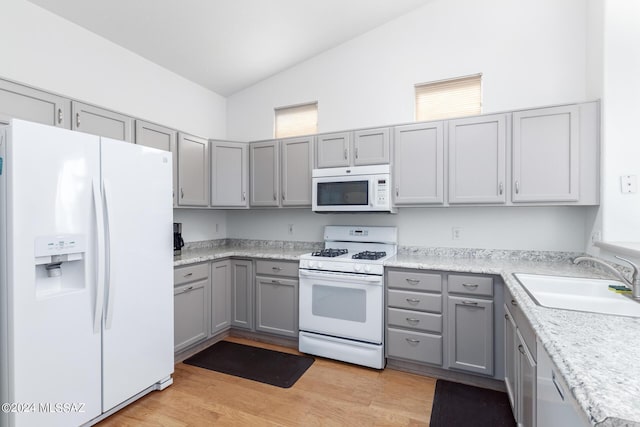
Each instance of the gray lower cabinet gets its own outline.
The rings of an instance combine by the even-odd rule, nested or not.
[[[231,326],[244,329],[253,330],[254,328],[253,313],[254,309],[253,304],[254,297],[253,274],[252,261],[248,260],[237,260],[235,259],[231,261]]]
[[[443,339],[442,290],[442,274],[401,270],[387,269],[387,318],[386,351],[387,357],[400,359],[440,366],[443,364]]]
[[[230,308],[231,296],[231,283],[232,269],[230,260],[211,262],[211,322],[210,335],[212,336],[229,328],[231,323],[231,312]]]
[[[206,139],[180,132],[178,135],[178,145],[177,149],[178,155],[178,206],[209,206],[209,144]]]
[[[493,301],[462,296],[448,296],[448,311],[447,315],[449,332],[448,367],[488,375],[493,375]]]
[[[136,144],[171,152],[172,156],[173,184],[172,189],[173,205],[176,206],[177,172],[177,150],[176,148],[177,134],[176,130],[140,120],[135,120],[135,142]]]
[[[128,142],[133,142],[133,118],[122,114],[79,102],[73,101],[71,106],[72,112],[72,130],[75,130],[100,136]]]
[[[298,263],[276,261],[258,260],[256,264],[256,275],[255,279],[256,291],[256,330],[289,337],[298,337],[298,280],[297,275]]]
[[[179,352],[206,339],[209,334],[209,315],[210,311],[209,296],[210,283],[209,278],[209,263],[205,263],[174,268],[174,351]]]
[[[71,127],[71,101],[65,98],[15,83],[4,80],[0,80],[0,124],[7,124],[10,118],[14,118],[70,129]]]
[[[448,362],[449,368],[492,376],[494,372],[494,327],[493,278],[487,276],[463,274],[448,274],[447,281]]]
[[[537,366],[536,362],[537,352],[535,333],[510,292],[505,287],[504,294],[505,320],[504,324],[505,340],[505,383],[514,415],[518,426],[529,427],[536,427],[537,395]]]

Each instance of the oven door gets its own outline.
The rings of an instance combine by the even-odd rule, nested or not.
[[[383,277],[379,276],[305,270],[301,269],[299,273],[299,330],[373,343],[381,345],[383,338]]]

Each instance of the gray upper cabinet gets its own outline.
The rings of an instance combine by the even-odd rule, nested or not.
[[[211,156],[211,206],[218,207],[226,207],[237,208],[248,207],[247,189],[249,178],[248,144],[231,142],[217,141],[212,141],[210,146]]]
[[[132,133],[133,123],[133,119],[128,116],[83,103],[72,101],[72,129],[75,130],[100,136],[129,142],[133,142]]]
[[[351,132],[337,133],[318,135],[316,144],[317,168],[344,167],[348,166],[352,163],[350,159],[351,153]]]
[[[579,180],[580,148],[579,139],[579,105],[564,106],[523,111],[513,113],[513,179],[512,202],[557,202],[578,201],[580,195]]]
[[[0,123],[7,124],[10,118],[16,118],[59,127],[70,129],[71,127],[70,113],[71,109],[71,100],[4,80],[0,80]]]
[[[394,128],[394,165],[393,169],[394,195],[394,204],[398,206],[407,205],[440,204],[444,203],[444,139],[442,122],[430,122],[411,125],[398,126]]]
[[[265,142],[252,143],[250,146],[250,155],[251,183],[250,187],[251,199],[251,205],[258,207],[279,206],[280,189],[279,188],[279,141],[267,141]]]
[[[208,155],[209,144],[206,139],[182,133],[178,133],[178,206],[208,206],[209,202],[209,153]]]
[[[173,185],[172,189],[173,199],[173,205],[176,206],[177,172],[177,152],[176,147],[177,131],[169,128],[140,120],[136,120],[135,125],[135,142],[136,144],[150,147],[171,152],[173,159]]]
[[[353,134],[354,153],[353,154],[353,165],[360,165],[387,164],[390,162],[390,133],[389,128],[380,128],[376,129],[371,129],[356,131]]]
[[[211,265],[211,335],[212,336],[229,328],[231,323],[230,303],[231,299],[231,261],[228,260],[213,262]]]
[[[313,161],[313,137],[301,137],[282,140],[281,143],[282,165],[281,178],[281,194],[282,206],[311,206],[312,201],[311,196],[312,187],[311,182],[311,177]]]
[[[449,121],[448,146],[449,154],[448,163],[449,167],[448,200],[450,204],[479,203],[506,203],[506,193],[506,115],[502,114],[468,118]]]

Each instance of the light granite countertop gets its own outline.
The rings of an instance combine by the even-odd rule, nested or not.
[[[576,400],[586,414],[591,423],[596,426],[629,426],[640,427],[640,319],[635,318],[553,309],[536,305],[512,274],[515,273],[549,274],[582,277],[612,277],[599,270],[583,265],[574,265],[568,260],[578,254],[560,254],[556,256],[538,252],[446,251],[425,251],[415,250],[398,254],[385,262],[385,267],[420,269],[500,275],[527,317],[544,347],[558,368]],[[231,257],[275,259],[297,261],[300,255],[311,251],[316,247],[281,244],[276,246],[246,243],[239,245],[227,245],[215,247],[191,248],[174,257],[174,266],[178,266]]]

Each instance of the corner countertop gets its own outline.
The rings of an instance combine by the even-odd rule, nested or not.
[[[431,254],[419,253],[399,254],[386,261],[385,267],[435,270],[484,274],[500,275],[508,288],[529,320],[538,338],[561,373],[576,400],[593,425],[612,427],[629,426],[640,427],[640,318],[634,318],[555,309],[537,306],[514,277],[513,273],[543,274],[588,277],[611,278],[608,274],[584,265],[573,265],[566,256],[551,257],[545,256],[539,257],[533,252],[522,252],[516,255],[496,256],[484,253],[479,256],[469,256],[468,252],[444,251],[444,256],[440,253]],[[313,248],[282,245],[254,245],[250,244],[188,249],[174,259],[174,267],[232,257],[276,259],[298,261],[301,254],[310,252]]]

